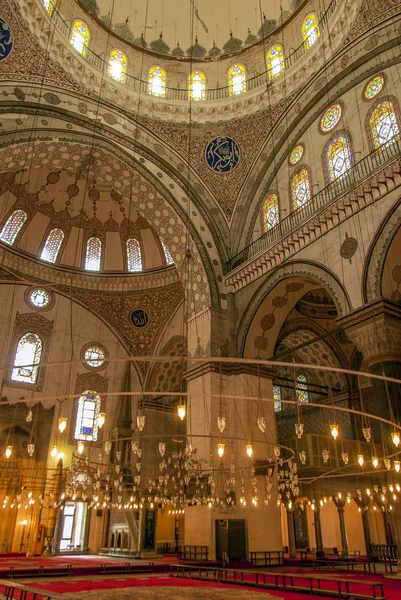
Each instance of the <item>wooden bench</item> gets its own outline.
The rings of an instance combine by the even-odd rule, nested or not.
[[[58,593],[47,590],[33,588],[25,585],[3,580],[0,580],[0,590],[3,589],[3,598],[6,600],[36,600],[40,598],[46,598],[46,600],[66,600],[66,596]]]
[[[256,551],[254,552],[250,552],[250,561],[256,566],[272,566],[276,565],[278,566],[283,565],[284,561],[284,551]]]
[[[154,563],[150,562],[142,565],[137,563],[129,562],[131,563],[120,563],[114,564],[106,563],[102,563],[100,567],[100,574],[110,574],[133,573],[131,572],[139,573],[143,573],[147,572],[152,571],[154,567]]]
[[[211,580],[219,582],[248,586],[288,591],[296,591],[311,594],[317,594],[349,599],[374,600],[387,600],[384,594],[383,583],[363,580],[341,579],[337,577],[277,572],[265,572],[243,571],[222,568],[192,567],[181,565],[170,565],[170,576],[202,580]]]
[[[67,575],[70,576],[73,574],[72,565],[67,563],[66,565],[41,565],[37,567],[10,567],[7,578],[12,579],[24,577],[33,577],[56,576],[63,576]]]

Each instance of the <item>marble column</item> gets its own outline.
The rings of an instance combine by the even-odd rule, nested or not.
[[[322,559],[325,557],[324,550],[322,533],[321,520],[321,513],[319,504],[317,504],[314,511],[315,538],[316,546],[316,555],[317,559]]]
[[[368,517],[368,509],[370,498],[366,504],[364,499],[354,498],[354,500],[357,505],[361,515],[363,530],[366,549],[366,554],[369,556],[372,543],[371,539],[371,535]]]
[[[294,515],[294,511],[293,507],[286,506],[287,521],[288,535],[288,550],[290,558],[296,558],[296,551],[295,532]]]
[[[341,540],[342,548],[343,558],[348,558],[349,556],[348,538],[345,520],[345,504],[343,500],[337,497],[333,499],[337,508],[339,520]]]

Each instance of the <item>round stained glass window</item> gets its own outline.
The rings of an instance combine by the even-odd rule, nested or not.
[[[382,75],[378,75],[369,81],[365,88],[364,93],[364,97],[369,100],[375,97],[382,89],[384,85],[384,78]]]
[[[86,364],[89,368],[97,369],[101,368],[104,364],[105,360],[105,351],[99,346],[91,345],[85,349],[84,353],[84,357]]]
[[[294,147],[290,155],[289,160],[290,164],[294,165],[298,163],[301,159],[304,153],[304,146],[300,144]]]
[[[341,119],[342,109],[340,104],[333,104],[324,112],[320,122],[321,130],[324,132],[328,132],[332,130],[338,123]]]
[[[44,289],[40,288],[36,288],[30,292],[29,299],[34,306],[38,308],[46,308],[50,304],[51,300],[50,294]]]

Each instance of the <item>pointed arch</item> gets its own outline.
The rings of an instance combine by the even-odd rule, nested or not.
[[[272,192],[267,195],[262,208],[262,219],[263,231],[266,232],[277,225],[278,225],[279,221],[279,202],[277,194]]]
[[[126,242],[127,267],[129,272],[141,272],[143,269],[143,263],[141,247],[139,240],[136,238],[129,238]]]
[[[269,49],[267,53],[266,57],[268,76],[269,80],[272,80],[279,76],[282,72],[283,73],[285,68],[284,53],[282,45],[276,44]]]
[[[80,20],[74,22],[71,32],[70,42],[76,51],[83,56],[85,56],[91,37],[89,28],[85,22]]]
[[[200,71],[193,71],[189,77],[189,99],[196,101],[205,100],[206,96],[206,77],[204,73]]]
[[[227,75],[228,79],[229,93],[230,96],[237,95],[247,91],[246,78],[246,70],[244,66],[240,64],[235,64],[229,68]]]
[[[0,241],[4,243],[9,245],[13,245],[20,231],[27,219],[27,213],[22,210],[14,210],[8,218],[2,229],[0,233]]]
[[[394,98],[388,97],[375,104],[375,105],[368,115],[368,130],[371,143],[374,149],[377,149],[385,146],[393,142],[400,132],[400,125],[399,110],[397,102]]]
[[[78,404],[77,408],[74,435],[74,440],[91,441],[97,441],[99,426],[98,421],[101,408],[101,400],[100,396],[96,391],[90,390],[85,390],[78,399]]]
[[[309,170],[305,165],[296,171],[293,176],[291,180],[291,194],[293,209],[295,210],[302,207],[306,205],[311,201],[312,195],[312,189],[310,175]]]
[[[320,35],[320,30],[317,18],[315,14],[311,12],[305,19],[302,26],[302,33],[306,49],[308,49],[315,44],[318,39]]]
[[[296,377],[296,390],[295,388],[296,394],[297,402],[301,404],[305,404],[310,402],[308,387],[308,380],[307,376],[303,373],[298,373]]]
[[[42,250],[40,258],[46,262],[55,263],[57,259],[58,255],[64,239],[64,232],[60,229],[52,229],[49,233]]]
[[[324,150],[323,161],[325,168],[327,181],[330,183],[338,179],[346,177],[353,165],[353,155],[351,141],[349,134],[343,131],[335,134],[331,137]]]
[[[25,333],[18,341],[13,363],[13,367],[10,380],[30,384],[36,384],[43,347],[43,343],[39,335],[32,333]]]
[[[111,51],[109,61],[108,70],[109,76],[121,83],[125,81],[125,79],[127,68],[127,57],[120,49],[116,49]]]
[[[102,241],[96,237],[92,237],[87,240],[86,246],[85,265],[85,269],[91,271],[100,271],[101,263]]]
[[[167,266],[173,265],[174,263],[174,261],[171,255],[169,250],[165,244],[162,238],[161,237],[159,238],[162,246],[166,262]]]

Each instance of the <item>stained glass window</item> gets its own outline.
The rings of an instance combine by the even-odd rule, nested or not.
[[[33,333],[27,333],[22,336],[18,342],[14,360],[14,367],[12,371],[11,378],[14,381],[35,384],[37,379],[42,351],[43,346],[42,341],[38,335]]]
[[[85,269],[92,271],[99,271],[101,263],[101,252],[102,244],[100,239],[96,237],[92,237],[88,239],[86,246]]]
[[[229,95],[238,95],[246,91],[246,74],[245,67],[239,64],[234,64],[228,71],[228,75]]]
[[[333,137],[328,146],[326,153],[327,168],[328,178],[330,182],[344,176],[351,167],[353,158],[352,155],[351,144],[348,136],[344,133],[339,133]]]
[[[120,82],[124,81],[127,68],[127,58],[125,54],[120,50],[116,49],[111,52],[109,62],[108,71],[110,76],[114,79]]]
[[[284,58],[283,47],[280,45],[276,45],[269,49],[266,57],[267,63],[268,76],[270,80],[274,79],[278,76],[283,72],[285,67]]]
[[[90,32],[88,26],[82,21],[76,21],[73,26],[70,41],[74,48],[78,52],[84,56],[90,40]]]
[[[15,241],[21,229],[27,218],[27,214],[21,210],[16,210],[10,215],[0,233],[0,241],[1,241],[11,246]]]
[[[53,11],[53,4],[51,0],[43,0],[43,4],[48,14],[51,15]]]
[[[149,70],[148,79],[148,90],[149,94],[159,97],[165,97],[166,91],[166,73],[164,69],[159,66],[154,66]]]
[[[294,209],[299,208],[308,204],[311,199],[311,188],[309,174],[307,168],[302,168],[294,174],[291,184],[291,188],[292,198]]]
[[[101,405],[101,399],[98,393],[91,390],[86,390],[80,397],[78,401],[78,406],[74,437],[76,440],[91,441],[96,441],[98,436],[98,421]]]
[[[301,144],[294,147],[290,155],[289,160],[290,164],[294,165],[298,163],[301,159],[304,153],[304,146]]]
[[[275,385],[277,386],[273,386],[273,392],[274,408],[274,412],[280,412],[282,409],[281,394],[281,390],[280,386]]]
[[[265,232],[275,226],[279,223],[279,209],[278,198],[275,193],[270,193],[267,197],[264,203],[262,212],[263,218],[263,226]]]
[[[129,238],[126,243],[127,259],[128,271],[133,272],[138,272],[142,271],[142,256],[140,244],[137,238]]]
[[[50,231],[50,232],[46,240],[45,244],[41,253],[41,259],[48,262],[54,263],[56,260],[64,238],[64,232],[59,229],[54,229]]]
[[[334,104],[324,112],[320,123],[322,131],[326,133],[330,131],[337,125],[341,118],[342,109],[340,104]]]
[[[171,255],[162,238],[160,238],[161,245],[162,245],[165,257],[166,263],[167,265],[171,265],[174,264],[174,261]]]
[[[371,79],[366,86],[364,91],[364,95],[366,99],[371,99],[377,95],[382,89],[384,85],[384,78],[382,75],[378,75]]]
[[[42,288],[36,288],[29,294],[29,298],[31,302],[35,307],[40,308],[44,308],[48,306],[51,300],[50,294],[46,290]]]
[[[196,100],[194,101],[204,100],[206,96],[206,78],[204,74],[199,71],[195,71],[190,75],[189,80],[189,99]]]
[[[101,347],[97,346],[91,346],[85,350],[84,354],[84,358],[86,363],[88,367],[93,368],[98,368],[102,366],[104,362],[105,358],[105,352]]]
[[[320,31],[316,15],[312,13],[312,14],[308,15],[304,22],[302,26],[302,31],[303,37],[305,44],[306,49],[309,49],[317,40],[320,35]]]
[[[309,401],[309,396],[307,380],[306,376],[302,374],[299,374],[296,378],[296,393],[297,401],[300,403],[308,403]]]
[[[377,104],[377,105],[370,115],[369,124],[375,148],[378,148],[391,142],[399,133],[399,126],[393,101],[389,99],[387,99]]]

